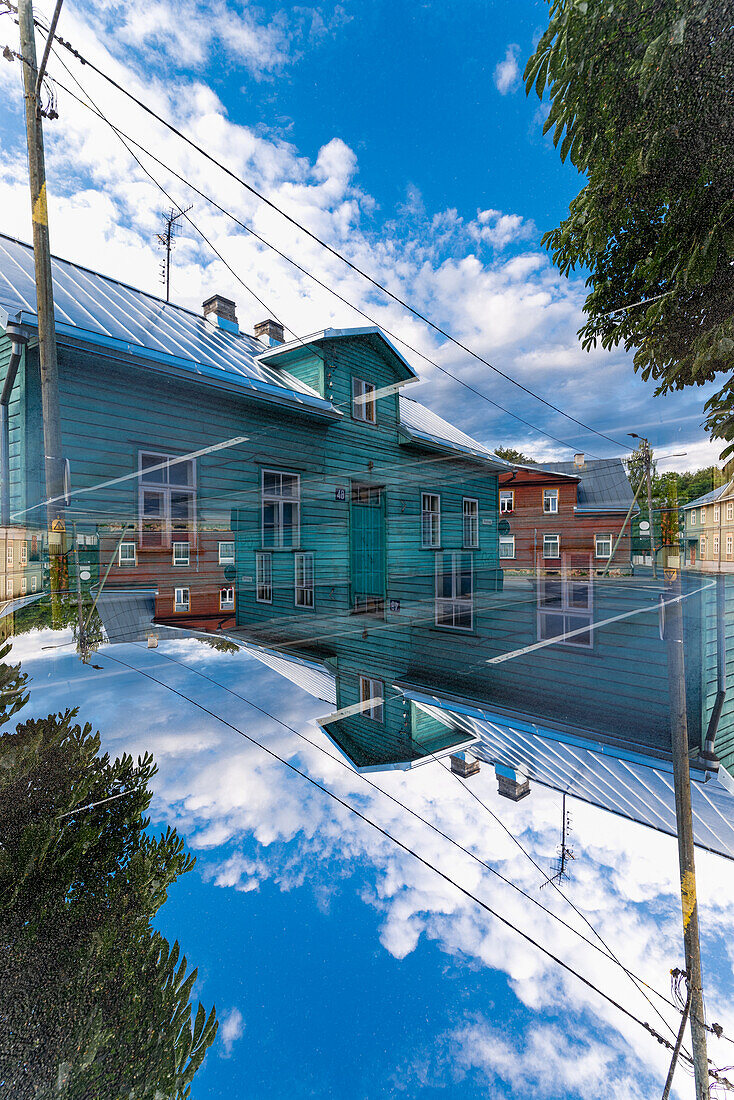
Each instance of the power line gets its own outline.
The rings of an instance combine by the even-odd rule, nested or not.
[[[446,330],[392,291],[282,209],[274,202],[221,162],[106,73],[75,49],[68,41],[56,36],[56,40],[84,65],[88,65],[91,69],[157,121],[189,145],[202,156],[238,183],[259,200],[279,214],[352,270],[436,332],[500,376],[549,408],[596,435],[626,450],[625,444],[583,422],[493,365],[489,361],[453,336]],[[44,33],[48,33],[47,28],[39,27]]]
[[[229,728],[282,764],[374,829],[424,866],[432,871],[544,954],[564,970],[571,974],[633,1022],[648,1032],[662,1045],[672,1051],[674,1045],[653,1029],[652,1026],[601,989],[575,969],[495,910],[480,898],[454,880],[450,876],[380,825],[325,786],[273,750],[218,714],[189,696],[145,671],[106,652],[97,655],[121,665],[166,689]]]

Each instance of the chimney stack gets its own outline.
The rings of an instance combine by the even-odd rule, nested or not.
[[[574,455],[574,465],[578,468],[583,468],[585,464],[585,457],[584,453],[578,453]]]
[[[215,294],[203,303],[203,313],[205,318],[224,330],[239,335],[239,328],[236,315],[236,304],[231,300],[220,295]]]
[[[284,343],[284,332],[283,325],[272,319],[268,318],[255,324],[254,331],[255,337],[261,342],[270,347],[279,345]]]

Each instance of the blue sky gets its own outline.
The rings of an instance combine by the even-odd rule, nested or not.
[[[18,637],[13,653],[33,679],[26,716],[74,705],[102,732],[103,749],[114,753],[152,751],[159,765],[151,816],[154,829],[173,824],[199,860],[193,871],[178,882],[158,918],[159,928],[200,968],[195,994],[217,1007],[222,1029],[195,1084],[194,1097],[422,1097],[490,1095],[505,1100],[530,1094],[548,1100],[593,1096],[639,1100],[658,1097],[668,1058],[653,1040],[446,884],[320,793],[199,709],[111,659],[116,657],[203,704],[307,772],[479,895],[642,1017],[650,1020],[652,1012],[615,968],[524,901],[360,780],[243,702],[189,670],[196,669],[248,698],[329,749],[312,722],[325,707],[246,654],[220,655],[192,639],[161,643],[158,652],[130,644],[102,648],[94,659],[103,671],[81,666],[63,631]],[[676,841],[573,801],[574,876],[567,890],[627,965],[664,993],[670,967],[681,963]],[[379,785],[460,840],[552,908],[563,904],[539,889],[537,873],[475,801],[437,764],[378,777]],[[702,852],[697,858],[708,1010],[728,1031],[734,982],[730,929],[734,918],[734,867]],[[538,788],[520,805],[498,799],[491,769],[486,768],[471,782],[540,863],[547,866],[558,839],[560,795]],[[711,1057],[728,1065],[728,1045],[712,1043]],[[689,1079],[680,1075],[680,1097],[685,1097]]]
[[[308,226],[503,370],[576,417],[624,442],[629,431],[647,434],[660,454],[686,453],[660,467],[697,467],[719,453],[700,429],[706,387],[660,398],[632,372],[631,357],[622,351],[584,353],[576,340],[584,294],[582,280],[560,278],[539,245],[542,233],[560,220],[582,182],[542,135],[543,106],[526,96],[519,76],[548,13],[543,3],[328,3],[287,7],[206,0],[154,0],[142,7],[113,0],[67,1],[59,31],[104,68]],[[566,449],[478,399],[410,353],[423,378],[422,399],[489,445],[512,444],[539,458],[569,458],[576,449],[597,456],[623,452],[529,397],[421,325],[183,145],[67,56],[85,88],[115,122],[361,308],[492,399],[567,443]],[[112,132],[59,90],[60,119],[46,126],[52,245],[57,253],[158,293],[160,252],[154,240],[166,201],[137,168]],[[247,285],[297,333],[364,322],[357,315],[264,249],[159,168],[148,165],[181,203],[195,202],[192,216]],[[2,65],[0,83],[8,107],[0,119],[0,231],[29,238],[29,220],[18,65]],[[177,248],[172,299],[195,310],[215,290],[236,299],[242,326],[249,331],[264,311],[187,225]],[[49,70],[68,84],[69,78],[53,58]],[[4,36],[11,41],[17,28],[5,17]]]

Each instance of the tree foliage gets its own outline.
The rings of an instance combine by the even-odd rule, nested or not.
[[[499,457],[509,462],[527,465],[536,465],[538,461],[525,455],[520,451],[514,448],[501,446],[495,448],[494,453]]]
[[[116,760],[101,754],[99,734],[74,722],[76,710],[26,721],[0,735],[0,904],[3,915],[0,950],[0,1081],[14,1100],[51,1097],[146,1100],[188,1097],[192,1080],[217,1030],[214,1007],[208,1015],[200,1003],[193,1021],[190,997],[197,970],[187,973],[187,960],[154,929],[151,922],[175,879],[193,865],[182,840],[172,828],[156,839],[149,833],[146,812],[152,797],[147,785],[157,769],[148,753],[136,762],[127,754]],[[91,810],[83,807],[120,795]]]
[[[734,369],[734,58],[732,35],[734,0],[551,0],[549,25],[525,68],[526,90],[551,95],[545,131],[553,130],[553,142],[588,180],[570,206],[568,218],[543,237],[556,265],[566,274],[577,267],[588,268],[587,322],[579,333],[585,347],[622,345],[635,350],[634,365],[644,378],[657,380],[656,394],[708,382]],[[722,455],[734,452],[734,378],[707,402],[707,428],[729,444]]]

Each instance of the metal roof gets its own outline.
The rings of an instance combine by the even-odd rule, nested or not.
[[[482,460],[489,463],[499,470],[513,470],[515,465],[500,458],[489,449],[427,408],[412,399],[400,394],[399,402],[400,426],[411,439],[443,448],[448,448]]]
[[[418,378],[418,374],[394,344],[378,326],[362,326],[340,329],[328,328],[304,337],[298,338],[283,344],[273,346],[260,353],[258,361],[265,362],[276,361],[279,357],[288,355],[310,345],[334,339],[353,337],[377,337],[380,344],[386,346],[393,355],[398,359],[405,370],[414,380]]]
[[[724,495],[726,490],[730,487],[731,482],[728,482],[723,485],[705,494],[683,506],[683,511],[696,507],[708,504],[714,502]]]
[[[320,397],[311,387],[281,370],[276,370],[257,360],[264,346],[253,336],[225,331],[194,312],[57,257],[52,257],[52,274],[54,289],[54,310],[58,334],[71,336],[90,343],[120,350],[149,362],[159,362],[192,372],[203,380],[211,380],[238,389],[255,390],[303,405],[331,410],[331,404]],[[4,311],[10,320],[37,327],[37,310],[32,246],[0,234],[0,325],[5,326]]]
[[[606,511],[627,511],[632,504],[634,497],[623,462],[618,458],[586,460],[583,466],[576,466],[574,462],[558,462],[544,463],[538,468],[555,473],[580,477],[577,500],[577,511],[601,512]]]

